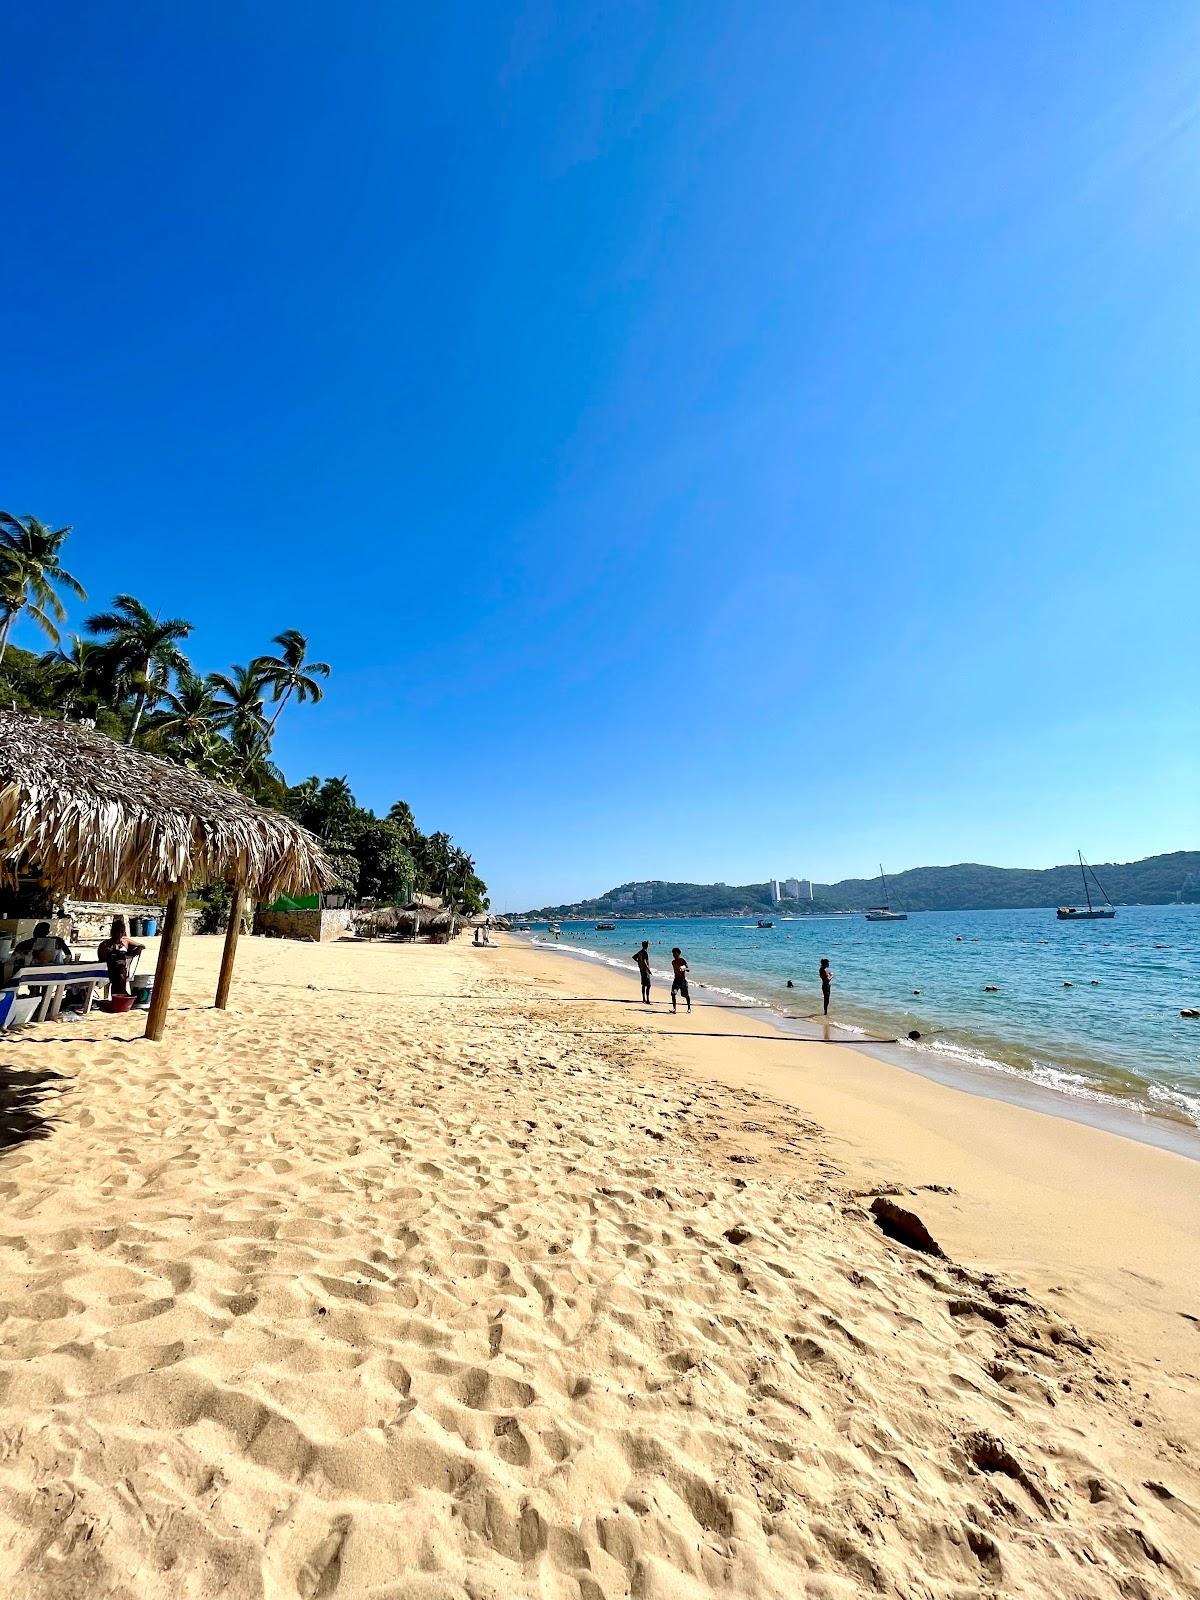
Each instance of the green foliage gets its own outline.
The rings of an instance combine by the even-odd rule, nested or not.
[[[83,600],[87,595],[78,581],[62,567],[60,560],[61,549],[71,530],[69,526],[53,530],[33,516],[18,517],[4,510],[0,515],[0,658],[2,662],[13,621],[22,610],[27,610],[54,645],[59,642],[58,624],[65,619],[66,610],[56,591],[61,587]]]
[[[403,831],[391,820],[373,818],[363,823],[356,838],[354,848],[360,867],[358,890],[360,896],[373,898],[382,903],[406,903],[411,900],[416,888],[416,865],[409,851]]]
[[[102,732],[182,764],[292,815],[322,840],[345,894],[406,903],[417,891],[447,897],[459,911],[474,912],[487,906],[486,887],[474,872],[474,862],[443,833],[424,838],[407,803],[398,800],[383,819],[358,805],[346,777],[312,778],[291,788],[269,757],[274,729],[286,705],[319,702],[331,670],[328,663],[308,659],[308,640],[296,629],[286,629],[272,640],[279,651],[204,677],[196,673],[181,648],[193,625],[181,617],[162,619],[129,593],[116,596],[109,610],[96,613],[86,623],[91,637],[72,636],[62,647],[57,626],[66,616],[57,588],[87,597],[58,559],[70,528],[50,529],[31,517],[17,518],[0,511],[0,704],[52,717],[93,721]],[[13,619],[26,609],[59,647],[40,656],[6,643]],[[229,889],[219,885],[201,892],[207,930],[223,927],[228,917]],[[268,696],[276,708],[268,721],[266,710]]]
[[[199,903],[201,910],[198,931],[202,933],[216,933],[224,931],[228,924],[232,908],[233,895],[231,886],[226,883],[215,883],[199,890],[193,898]]]
[[[588,918],[615,914],[678,916],[753,914],[865,909],[880,902],[880,885],[877,877],[813,886],[814,902],[771,901],[769,884],[734,886],[656,882],[620,885],[597,898],[526,913],[531,916]],[[1047,869],[1002,868],[972,864],[912,869],[889,877],[889,898],[892,908],[905,911],[1043,908],[1083,902],[1083,894],[1078,863]],[[1095,871],[1116,904],[1163,904],[1200,895],[1200,851],[1180,851],[1126,864],[1100,864]]]
[[[442,897],[461,913],[472,914],[487,908],[486,886],[475,873],[473,860],[442,831],[428,836],[421,833],[406,802],[395,802],[384,819],[359,806],[345,777],[320,780],[315,775],[288,791],[284,809],[320,838],[342,873],[344,891],[383,902],[407,903],[416,892]]]

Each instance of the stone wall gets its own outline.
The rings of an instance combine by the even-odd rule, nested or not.
[[[124,915],[127,926],[131,918],[153,917],[158,923],[157,933],[161,934],[165,917],[165,907],[161,904],[128,904],[71,900],[65,900],[64,905],[64,918],[71,925],[76,943],[92,944],[108,936],[113,916]],[[189,934],[196,933],[202,914],[198,909],[185,912],[183,932]],[[71,941],[71,932],[63,935]]]
[[[359,914],[351,909],[299,909],[284,911],[259,911],[255,920],[255,931],[287,938],[317,942],[327,942],[337,938],[351,927],[353,918]]]

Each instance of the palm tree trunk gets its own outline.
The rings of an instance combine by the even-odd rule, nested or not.
[[[3,622],[0,626],[0,663],[2,663],[7,646],[11,626],[16,613],[15,609],[9,609],[5,614]]]
[[[280,716],[293,691],[290,686],[281,699],[274,715],[264,731],[258,751],[250,754],[247,758],[242,774],[244,779],[255,754],[265,757],[269,751],[274,730]]]
[[[275,713],[267,727],[263,740],[264,750],[269,748],[276,724],[293,691],[291,686],[282,697]]]
[[[134,719],[127,743],[132,746],[144,711],[146,700],[146,693],[143,689],[138,691]],[[149,657],[143,664],[141,677],[144,679],[148,677],[150,666]]]

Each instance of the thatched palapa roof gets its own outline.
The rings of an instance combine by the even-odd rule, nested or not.
[[[0,710],[0,860],[10,872],[23,862],[35,868],[54,891],[111,897],[164,898],[181,885],[197,886],[236,876],[259,898],[308,891],[332,885],[335,876],[313,836],[293,821],[179,765],[117,743],[93,728]]]

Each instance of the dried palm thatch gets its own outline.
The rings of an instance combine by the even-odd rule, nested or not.
[[[330,886],[335,876],[314,838],[295,822],[180,766],[117,743],[96,729],[0,710],[0,861],[11,872],[22,862],[32,866],[53,890],[92,896],[166,899],[179,885],[197,886],[231,877],[240,878],[252,894],[265,898]]]

